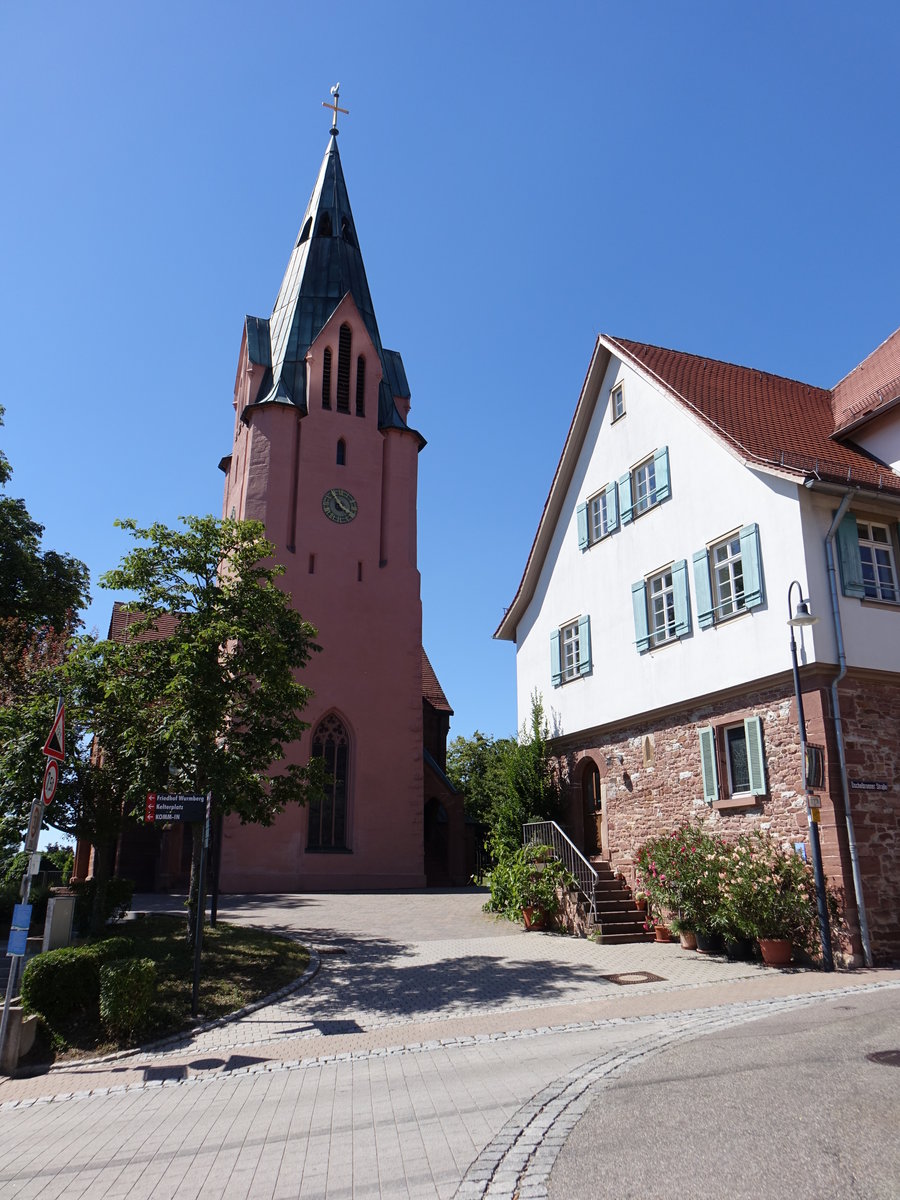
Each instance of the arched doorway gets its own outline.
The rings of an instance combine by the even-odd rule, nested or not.
[[[595,761],[588,759],[581,777],[581,784],[584,836],[584,854],[589,857],[600,855],[602,851],[602,797],[600,773]]]
[[[424,812],[424,863],[427,886],[445,887],[451,885],[448,856],[448,814],[443,804],[437,798],[433,797],[426,802]]]

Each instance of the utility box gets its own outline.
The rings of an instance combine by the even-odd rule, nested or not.
[[[52,896],[48,902],[43,935],[42,952],[69,946],[71,938],[76,897],[72,895]]]

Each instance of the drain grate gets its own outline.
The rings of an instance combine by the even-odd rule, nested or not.
[[[650,972],[644,971],[636,971],[622,973],[605,975],[603,978],[615,984],[622,986],[658,982],[666,982],[664,978]]]
[[[893,1049],[884,1051],[871,1053],[866,1056],[867,1060],[879,1065],[884,1065],[900,1067],[900,1049]]]

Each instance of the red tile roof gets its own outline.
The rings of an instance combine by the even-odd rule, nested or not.
[[[423,647],[422,652],[422,690],[423,698],[435,709],[452,714],[453,710],[449,704],[426,653]]]
[[[900,329],[898,329],[837,384],[834,390],[834,410],[838,431],[854,426],[874,415],[881,409],[892,405],[900,396]]]
[[[835,440],[833,391],[746,367],[606,335],[605,340],[625,359],[649,373],[745,457],[800,475],[815,475],[824,480],[900,492],[900,477],[851,442]]]
[[[125,641],[129,627],[145,619],[146,614],[140,611],[129,610],[123,602],[115,601],[113,607],[107,639],[120,642]],[[146,630],[133,636],[139,641],[156,640],[171,636],[177,626],[178,618],[168,613],[164,613],[156,618],[155,628]]]

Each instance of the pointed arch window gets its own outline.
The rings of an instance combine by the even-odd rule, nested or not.
[[[323,759],[326,778],[324,793],[319,799],[311,801],[309,807],[308,850],[315,851],[347,850],[347,807],[349,760],[349,738],[345,728],[336,714],[329,714],[320,723],[313,734],[312,757]]]
[[[343,240],[350,245],[354,247],[356,246],[352,227],[348,218],[343,215],[341,223],[341,235]]]
[[[366,364],[365,357],[360,355],[357,360],[356,390],[355,403],[357,416],[365,416],[365,372]]]
[[[337,441],[336,464],[342,466],[346,465],[346,445],[345,440],[342,438]]]
[[[346,323],[341,325],[339,333],[339,354],[337,378],[337,412],[350,413],[350,373],[352,338],[352,332],[350,326]]]
[[[332,225],[330,213],[326,212],[321,215],[317,228],[316,236],[321,237],[332,237]]]
[[[332,355],[330,347],[325,347],[323,355],[322,390],[322,407],[326,409],[331,409],[331,383]]]
[[[303,226],[302,230],[298,239],[297,246],[301,245],[309,239],[312,222],[312,217],[308,217]]]

